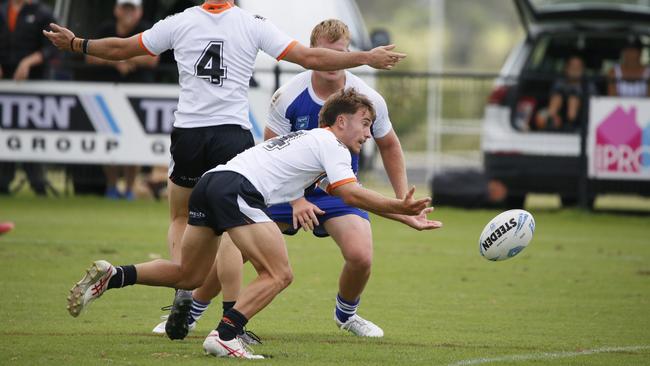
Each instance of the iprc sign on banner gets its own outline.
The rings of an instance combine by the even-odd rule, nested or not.
[[[650,180],[650,103],[649,99],[625,98],[592,98],[590,105],[590,121],[588,139],[589,177],[597,179]]]

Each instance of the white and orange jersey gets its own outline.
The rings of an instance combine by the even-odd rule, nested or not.
[[[329,129],[318,128],[309,131],[302,130],[274,138],[247,150],[241,153],[224,165],[220,165],[208,172],[221,171],[234,171],[246,177],[264,197],[266,205],[270,205],[292,201],[303,196],[305,189],[319,182],[326,176],[328,184],[325,188],[329,193],[333,189],[342,185],[356,182],[356,177],[351,167],[351,155],[349,149],[337,139]]]
[[[280,61],[296,43],[263,17],[251,14],[238,7],[225,3],[196,6],[157,22],[153,27],[140,35],[140,44],[150,55],[157,55],[172,48],[178,66],[180,90],[178,106],[175,116],[174,126],[188,128],[211,126],[229,124],[237,124],[247,129],[252,129],[249,119],[248,86],[254,70],[255,59],[260,49]]]

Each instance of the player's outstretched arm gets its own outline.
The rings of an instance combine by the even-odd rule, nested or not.
[[[442,222],[428,219],[428,214],[434,211],[434,207],[427,207],[417,215],[408,215],[386,214],[380,215],[382,216],[402,223],[410,227],[419,231],[437,229],[443,226]]]
[[[418,199],[413,198],[415,187],[412,187],[403,199],[396,199],[388,198],[376,192],[364,188],[356,183],[349,183],[337,187],[330,191],[331,194],[341,197],[346,204],[360,208],[381,215],[389,214],[408,215],[418,215],[430,204],[431,200],[429,197]]]
[[[438,221],[429,220],[427,215],[433,211],[433,207],[427,207],[431,201],[429,197],[416,200],[413,197],[415,191],[415,187],[410,188],[403,200],[387,198],[380,194],[362,187],[360,185],[351,183],[340,186],[329,192],[342,198],[346,204],[360,208],[402,223],[417,230],[430,230],[439,228],[443,226],[442,222]]]
[[[118,38],[114,37],[92,40],[77,38],[73,32],[66,28],[53,23],[50,24],[51,31],[43,30],[43,34],[59,49],[63,51],[82,53],[108,60],[116,61],[129,59],[133,57],[147,55],[147,51],[139,45],[139,34],[128,38]]]
[[[394,52],[395,45],[381,46],[368,51],[358,52],[343,52],[322,48],[310,48],[298,44],[290,50],[284,58],[284,60],[301,65],[307,69],[323,71],[333,71],[356,67],[363,65],[368,65],[377,69],[385,69],[390,70],[399,62],[406,57],[406,54]]]

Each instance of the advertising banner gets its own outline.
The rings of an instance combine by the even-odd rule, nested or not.
[[[650,180],[650,99],[631,98],[594,97],[590,102],[590,118],[587,145],[588,167],[588,176],[593,179],[640,180]]]
[[[97,163],[151,165],[167,165],[169,161],[170,134],[177,102],[178,90],[177,86],[126,85],[72,82],[48,82],[24,83],[2,82],[0,86],[0,161],[25,161],[59,163]]]

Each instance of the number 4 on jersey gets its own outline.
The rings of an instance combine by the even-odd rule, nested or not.
[[[227,68],[223,64],[223,41],[211,41],[205,49],[195,65],[195,74],[200,78],[205,79],[218,86],[222,86],[223,80],[227,79]]]

